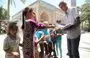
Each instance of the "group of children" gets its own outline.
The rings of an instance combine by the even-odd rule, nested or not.
[[[18,35],[18,27],[16,22],[11,22],[9,23],[6,31],[7,31],[7,37],[5,38],[3,48],[6,53],[5,58],[20,58],[19,45],[23,47],[23,54],[24,56],[22,57],[27,58],[48,58],[52,57],[56,58],[60,57],[58,58],[62,58],[62,53],[61,44],[62,36],[61,38],[62,34],[62,31],[56,28],[53,28],[56,26],[50,25],[49,24],[47,21],[43,22],[43,24],[37,24],[37,21],[35,20],[36,18],[35,19],[35,14],[32,9],[26,8],[23,13],[25,14],[22,14],[26,16],[22,16],[28,19],[26,20],[24,19],[25,22],[23,22],[27,25],[22,25],[22,29],[24,34],[23,39],[23,44],[20,44],[20,39]],[[36,28],[37,26],[37,30]],[[34,57],[33,55],[34,53]]]
[[[34,42],[36,42],[34,47],[35,49],[34,50],[35,54],[34,52],[35,58],[45,58],[43,57],[48,58],[53,57],[58,58],[59,55],[61,58],[62,58],[62,54],[61,43],[62,38],[61,35],[62,37],[62,32],[60,30],[56,30],[53,28],[47,28],[49,29],[45,28],[47,29],[40,29],[36,30],[35,35],[34,33],[34,38],[35,36]],[[16,22],[12,22],[10,23],[9,23],[7,32],[7,36],[4,41],[4,45],[3,48],[6,53],[5,56],[5,58],[20,58],[19,45],[21,45],[20,42],[20,37],[17,35],[18,31],[18,27]],[[49,23],[45,21],[44,24],[46,25]]]
[[[58,29],[56,31],[55,28],[49,28],[47,29],[40,29],[36,31],[34,35],[35,35],[35,40],[38,41],[39,39],[39,43],[36,45],[38,46],[34,45],[36,46],[35,51],[35,56],[38,58],[48,58],[52,57],[57,58],[59,57],[62,58],[62,49],[61,45],[62,37],[62,31]],[[48,25],[48,22],[46,21],[43,23],[46,25]]]

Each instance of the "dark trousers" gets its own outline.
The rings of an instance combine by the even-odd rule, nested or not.
[[[40,43],[40,47],[41,51],[39,55],[40,55],[40,58],[44,58],[44,52],[45,50],[45,55],[48,55],[49,51],[48,44],[46,43]]]
[[[56,55],[55,46],[55,42],[53,42],[53,47],[52,51],[54,52],[54,56],[57,57]]]
[[[39,54],[40,58],[44,58],[44,44],[42,43],[40,43],[40,47],[41,51]]]
[[[52,48],[52,43],[50,42],[48,42],[48,48],[49,50],[48,51],[51,56]]]
[[[80,36],[74,39],[69,39],[68,37],[67,42],[68,49],[69,57],[72,58],[81,58],[79,56],[79,52],[78,48],[79,48]]]

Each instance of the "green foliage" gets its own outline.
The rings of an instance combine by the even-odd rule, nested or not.
[[[7,18],[7,12],[4,8],[0,7],[0,20],[8,19]]]
[[[8,2],[7,6],[9,7],[7,7],[8,11],[8,19],[10,19],[10,4],[14,4],[15,8],[16,7],[15,0],[8,0],[7,4]],[[19,0],[23,3],[25,3],[26,0]]]
[[[81,20],[85,20],[84,25],[83,27],[85,27],[83,28],[88,30],[86,31],[90,31],[90,4],[86,3],[83,5],[82,6],[80,12],[81,10]],[[86,27],[87,27],[87,28],[86,29]]]
[[[2,23],[2,21],[7,19],[7,12],[4,8],[0,7],[0,34],[6,31],[2,30],[1,21]]]

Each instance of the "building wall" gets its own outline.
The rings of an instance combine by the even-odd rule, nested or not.
[[[31,6],[30,4],[29,8],[33,8],[36,15],[37,21],[40,22],[42,19],[41,19],[41,16],[44,16],[45,18],[49,23],[51,23],[51,24],[54,23],[55,24],[57,19],[60,18],[59,14],[62,12],[58,11],[58,9],[52,8],[51,7],[49,8],[47,7],[48,5],[45,5],[43,4],[43,5],[39,5],[38,2],[35,4]],[[18,19],[19,20],[19,19],[22,19],[22,11],[19,12],[20,12],[13,16],[13,19],[16,20]],[[44,13],[44,14],[43,13]],[[43,14],[43,15],[42,14]]]
[[[15,14],[12,18],[12,20],[16,21],[17,20],[22,20],[22,12],[20,11],[19,13]]]

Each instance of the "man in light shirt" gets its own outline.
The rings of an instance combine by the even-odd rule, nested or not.
[[[79,19],[77,19],[78,16],[77,16],[76,9],[75,8],[72,8],[72,9],[68,9],[67,4],[65,2],[60,2],[59,6],[61,10],[65,13],[65,16],[64,16],[64,23],[63,24],[66,24],[64,25],[66,27],[62,28],[62,29],[67,31],[67,47],[68,47],[68,53],[69,53],[69,56],[70,58],[79,58],[79,51],[78,51],[78,48],[79,48],[80,34],[82,34],[80,33],[80,25],[78,23],[79,23],[80,20]],[[78,24],[78,25],[77,24]]]

